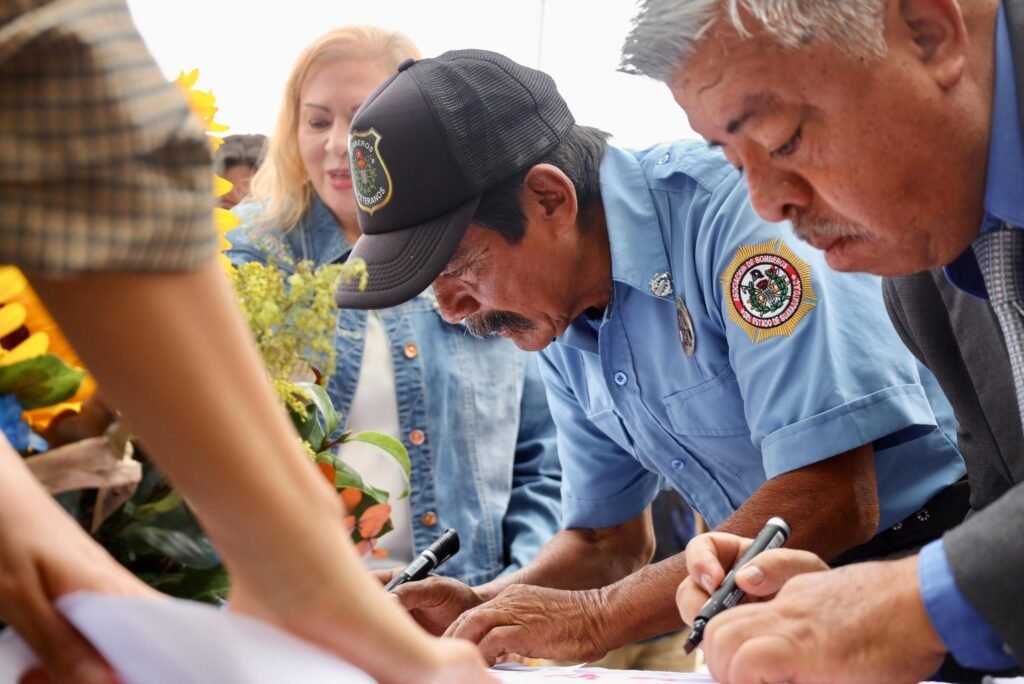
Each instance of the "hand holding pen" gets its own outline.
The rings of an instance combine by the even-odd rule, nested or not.
[[[456,530],[449,528],[426,549],[421,552],[406,568],[392,578],[385,586],[385,590],[390,592],[399,586],[407,582],[421,580],[457,553],[460,547],[460,541]]]
[[[684,649],[689,654],[700,644],[706,624],[720,612],[734,606],[740,602],[745,594],[737,585],[736,580],[737,573],[758,555],[764,551],[782,546],[790,535],[790,528],[784,520],[778,517],[772,517],[746,550],[733,565],[719,586],[693,617],[687,615],[685,587],[681,587],[678,599],[683,617],[692,624],[692,629]],[[708,576],[691,576],[690,580],[701,583],[706,589],[710,589]],[[688,549],[687,562],[692,571],[698,569],[691,560]],[[740,539],[729,535],[734,540]]]

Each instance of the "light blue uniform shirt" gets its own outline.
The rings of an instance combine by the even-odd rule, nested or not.
[[[1024,140],[1021,133],[1009,31],[1004,9],[1001,5],[997,21],[996,37],[995,92],[985,198],[985,215],[980,232],[985,233],[1004,223],[1019,228],[1024,227]],[[937,632],[956,659],[963,665],[980,669],[1005,669],[1017,664],[1016,659],[1007,653],[1000,638],[963,595],[955,581],[942,542],[938,540],[925,547],[920,555],[918,568],[921,594],[927,612]],[[972,250],[969,250],[946,268],[947,277],[954,285],[974,295],[987,298],[985,287]]]
[[[767,224],[752,212],[744,179],[720,154],[697,142],[685,141],[633,153],[610,147],[601,167],[601,189],[611,249],[614,298],[602,321],[577,318],[564,335],[542,353],[542,365],[563,464],[563,524],[567,527],[605,528],[638,516],[656,495],[662,477],[715,527],[731,514],[767,479],[810,465],[867,443],[875,443],[882,529],[918,510],[929,498],[964,475],[966,469],[954,444],[953,413],[929,373],[922,387],[922,370],[898,339],[885,313],[877,277],[830,272],[820,253],[794,239],[787,224]],[[693,356],[687,356],[680,329],[692,330]],[[692,326],[681,326],[676,297],[688,311]],[[731,301],[733,280],[743,289],[738,307]],[[740,325],[740,309],[762,327]],[[944,431],[939,429],[929,397],[937,402]],[[748,261],[737,254],[751,247]],[[757,288],[756,302],[747,294]]]

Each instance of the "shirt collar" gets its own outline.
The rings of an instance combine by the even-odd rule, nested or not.
[[[637,159],[629,152],[609,146],[600,168],[600,185],[610,247],[613,280],[653,296],[651,285],[653,278],[669,273],[668,259],[659,220],[647,181]]]
[[[630,152],[609,146],[600,166],[600,186],[610,248],[612,267],[613,293],[603,320],[591,320],[584,314],[573,321],[561,338],[562,343],[586,352],[598,354],[598,338],[600,326],[611,317],[619,286],[630,287],[653,297],[660,298],[652,290],[654,279],[669,277],[668,259],[658,217],[646,178],[637,159]]]
[[[313,192],[309,209],[299,222],[295,230],[287,234],[294,254],[300,259],[312,259],[316,266],[345,262],[352,250],[345,237],[339,222],[315,192]]]
[[[1018,227],[1024,227],[1024,194],[1021,190],[1024,186],[1024,136],[1022,132],[1014,69],[1012,50],[1005,8],[1001,4],[997,20],[996,43],[995,87],[985,198],[985,211],[999,222],[1005,222]],[[990,222],[985,222],[984,231],[993,229]]]
[[[1024,137],[1021,130],[1021,122],[1009,29],[1004,8],[1001,4],[997,17],[995,40],[995,86],[984,203],[985,214],[980,229],[982,235],[1005,223],[1024,228],[1024,168]],[[968,249],[945,268],[947,278],[957,287],[976,296],[987,297],[983,280],[972,249]]]

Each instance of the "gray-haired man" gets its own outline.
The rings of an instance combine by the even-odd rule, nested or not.
[[[1006,336],[1018,401],[1024,389],[1024,320],[1019,297],[1024,250],[1017,242],[1024,224],[1024,120],[1024,2],[1017,0],[861,0],[805,2],[794,0],[647,0],[624,49],[625,69],[666,81],[694,127],[746,171],[754,206],[766,219],[791,219],[798,235],[824,251],[833,269],[894,275],[941,267],[957,288],[990,299],[999,324],[973,326],[960,313],[970,306],[939,281],[914,289],[910,298],[894,299],[890,282],[890,307],[906,339],[931,364],[964,425],[994,434],[1005,414],[1019,411],[1005,378],[993,378],[986,348],[1003,351],[998,328]],[[874,563],[793,579],[771,603],[741,607],[713,620],[705,638],[711,671],[725,681],[916,681],[932,673],[948,650],[964,665],[987,670],[1013,666],[1024,652],[1024,586],[1017,580],[1024,557],[1024,454],[1018,449],[993,455],[966,448],[974,506],[986,509],[915,557],[888,563]],[[750,572],[750,593],[769,595],[794,573],[823,567],[808,555],[775,551]],[[712,586],[745,541],[713,535],[694,542],[687,552],[692,578],[707,574]],[[705,594],[689,579],[679,590],[683,615],[693,615]],[[1012,440],[1019,445],[1019,427],[1012,427]],[[944,319],[933,326],[935,308]]]

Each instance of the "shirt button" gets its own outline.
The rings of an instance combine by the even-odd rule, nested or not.
[[[426,438],[425,433],[421,430],[417,429],[409,432],[409,441],[415,446],[420,446],[424,443]]]
[[[415,359],[418,355],[418,346],[413,342],[408,342],[404,347],[404,353],[405,357],[409,359]]]
[[[681,469],[685,466],[685,462],[680,459],[674,459],[671,463],[672,467],[676,469]]]
[[[437,516],[435,512],[431,511],[426,513],[421,517],[421,521],[424,526],[431,527],[435,526],[437,523]]]
[[[623,372],[620,371],[615,373],[613,377],[614,381],[617,385],[622,386],[626,384],[628,380],[627,375]]]

